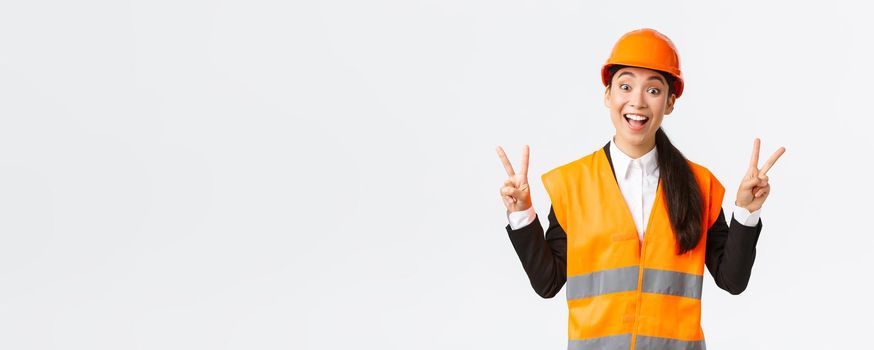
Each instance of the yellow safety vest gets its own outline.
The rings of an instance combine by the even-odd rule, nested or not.
[[[621,349],[642,350],[705,349],[704,336],[701,326],[701,301],[707,229],[718,219],[725,189],[705,167],[688,161],[701,190],[703,207],[701,240],[693,250],[677,256],[677,243],[668,216],[660,180],[651,213],[641,242],[631,214],[616,181],[604,149],[600,149],[594,153],[544,173],[542,180],[550,197],[556,218],[567,235],[567,301],[569,310],[568,331],[568,349]]]

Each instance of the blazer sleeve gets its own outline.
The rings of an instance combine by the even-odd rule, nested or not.
[[[545,237],[538,214],[530,224],[517,230],[512,230],[509,225],[505,227],[514,248],[519,258],[533,288],[537,294],[544,298],[550,298],[556,295],[566,282],[566,265],[567,237],[565,231],[560,226],[551,205],[548,217],[549,225]]]
[[[727,226],[723,210],[720,210],[718,218],[709,229],[707,233],[705,257],[705,263],[710,273],[719,287],[734,295],[739,294],[745,290],[749,281],[756,253],[756,245],[762,229],[762,223],[761,218],[755,228],[742,225],[732,216],[731,226]]]

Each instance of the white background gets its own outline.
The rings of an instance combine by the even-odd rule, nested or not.
[[[749,288],[739,296],[728,295],[705,276],[703,323],[709,349],[837,349],[870,346],[872,246],[871,204],[873,61],[871,10],[862,2],[702,2],[476,1],[4,1],[0,7],[0,349],[564,349],[567,341],[565,293],[544,301],[533,292],[503,227],[508,223],[498,190],[506,176],[494,149],[502,144],[518,168],[523,144],[531,145],[530,178],[535,206],[543,216],[550,205],[539,175],[598,149],[613,135],[598,73],[614,42],[626,31],[649,26],[669,35],[680,51],[687,89],[663,125],[675,144],[692,160],[707,166],[727,188],[725,207],[729,209],[748,162],[753,138],[762,137],[762,161],[781,145],[788,150],[770,173],[773,191],[763,210],[763,231]]]

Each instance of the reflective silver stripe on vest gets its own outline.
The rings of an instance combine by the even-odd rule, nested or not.
[[[644,269],[642,292],[664,294],[700,299],[702,294],[703,280],[703,276],[679,272],[654,269]]]
[[[706,350],[705,342],[704,340],[694,341],[687,341],[668,338],[645,336],[637,336],[635,343],[635,349],[638,350]]]
[[[568,340],[568,350],[630,350],[632,334],[622,334],[620,335],[609,336],[578,340]]]
[[[610,293],[636,290],[638,285],[639,267],[635,266],[604,270],[582,275],[572,276],[567,279],[567,299],[569,300],[585,298]]]

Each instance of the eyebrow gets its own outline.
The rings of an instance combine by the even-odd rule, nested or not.
[[[635,77],[636,76],[632,73],[627,71],[620,73],[618,77],[617,75],[617,79],[620,78],[625,75],[629,75],[633,77]]]
[[[647,81],[654,80],[661,82],[664,84],[667,84],[663,77],[659,76],[651,76],[651,77],[647,79]]]
[[[667,84],[667,83],[664,79],[664,78],[658,75],[653,75],[647,79],[647,81],[651,80],[655,80],[664,83],[662,84]],[[632,77],[637,77],[631,72],[626,71],[621,73],[617,76],[617,80],[618,79],[625,75],[629,75]]]

